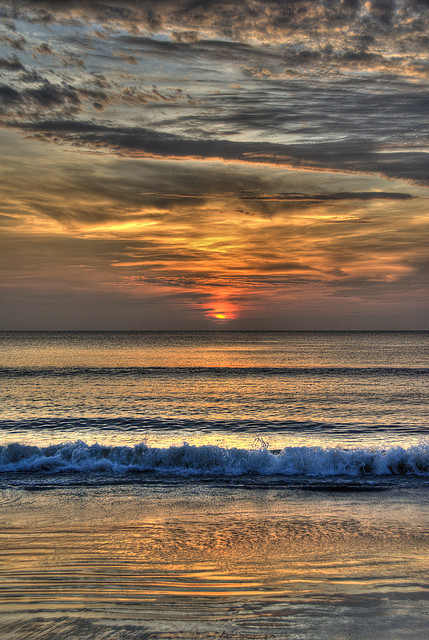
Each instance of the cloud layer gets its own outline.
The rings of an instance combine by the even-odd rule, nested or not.
[[[206,326],[229,319],[233,326],[312,328],[322,316],[327,328],[347,317],[342,326],[422,327],[427,317],[423,299],[427,288],[427,190],[429,177],[428,4],[422,0],[324,0],[248,0],[241,2],[180,0],[84,2],[80,0],[0,0],[0,124],[3,140],[0,224],[4,232],[3,289],[10,305],[8,329],[22,316],[30,327],[32,314],[45,327],[49,307],[54,326],[64,295],[89,323],[91,300],[103,311],[129,304],[129,328],[160,326],[174,308],[180,328]],[[112,325],[121,327],[117,313]]]

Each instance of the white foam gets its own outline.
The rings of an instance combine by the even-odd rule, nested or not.
[[[116,474],[153,472],[164,475],[185,476],[239,476],[243,475],[324,477],[339,476],[357,477],[362,476],[414,475],[429,476],[429,444],[425,443],[407,448],[398,447],[349,449],[312,447],[288,447],[279,452],[271,452],[265,447],[254,449],[225,448],[212,445],[195,446],[186,444],[164,448],[150,447],[143,443],[133,446],[106,446],[98,444],[89,445],[81,441],[42,447],[16,443],[0,447],[0,472],[35,472],[44,473],[75,472]]]

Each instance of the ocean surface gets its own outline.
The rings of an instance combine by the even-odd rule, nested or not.
[[[0,332],[0,635],[7,640],[174,639],[364,639],[420,638],[429,636],[428,596],[429,452],[429,332],[213,332]]]

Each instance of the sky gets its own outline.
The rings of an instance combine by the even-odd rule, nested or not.
[[[429,0],[217,0],[102,0],[0,0],[0,330],[410,330],[429,329],[429,210],[429,36]]]

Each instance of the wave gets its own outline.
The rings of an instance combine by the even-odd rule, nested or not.
[[[193,431],[211,434],[215,432],[240,433],[252,433],[267,438],[273,433],[309,435],[327,433],[341,434],[345,437],[355,437],[359,435],[384,433],[408,436],[415,436],[421,439],[427,436],[428,431],[426,426],[407,423],[369,423],[348,421],[324,422],[307,420],[277,419],[265,419],[248,417],[240,419],[233,418],[227,419],[179,418],[132,416],[78,418],[68,417],[47,417],[12,420],[0,420],[0,431],[7,431],[11,434],[15,433],[17,438],[24,437],[22,432],[36,433],[46,430],[63,433],[63,438],[67,438],[67,433],[80,431],[82,435],[91,431],[131,433],[143,440],[148,432]]]
[[[266,377],[273,376],[297,377],[302,376],[321,376],[325,377],[348,376],[425,376],[429,375],[429,369],[422,367],[199,367],[195,366],[181,367],[84,367],[50,367],[42,368],[36,367],[32,368],[24,367],[0,367],[0,377],[60,377],[65,376],[76,377],[80,376],[99,377],[111,376],[116,377],[141,376],[166,377],[175,376],[235,377],[258,376]]]
[[[163,448],[151,447],[143,443],[132,446],[108,446],[77,441],[43,447],[14,443],[0,447],[0,473],[48,473],[75,472],[114,475],[154,473],[165,476],[265,476],[314,477],[325,478],[339,476],[353,477],[402,475],[429,476],[429,444],[424,443],[407,448],[398,447],[349,449],[313,447],[288,447],[280,451],[271,451],[266,447],[251,449],[225,448],[213,445],[198,446],[186,444]]]

